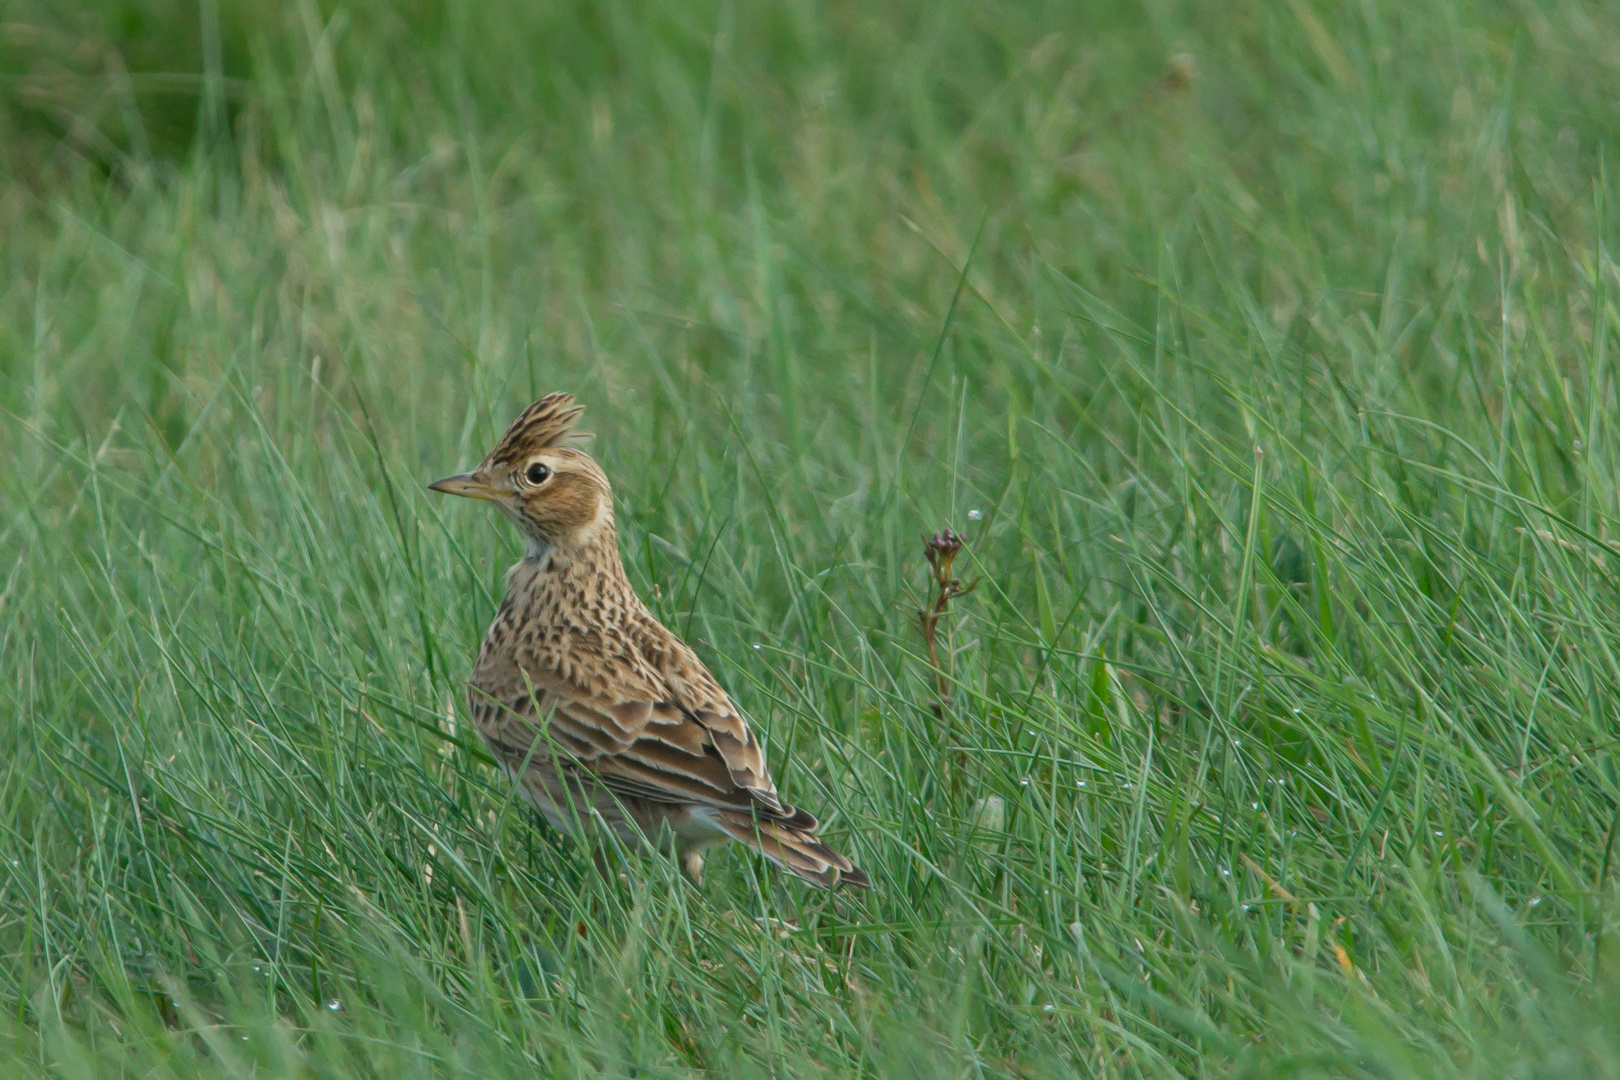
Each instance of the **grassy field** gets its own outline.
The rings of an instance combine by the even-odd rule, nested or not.
[[[1620,125],[1620,9],[1612,2],[850,3],[653,0],[640,4],[9,0],[0,15],[0,1073],[32,1078],[805,1077],[1620,1077],[1620,399],[1615,136]],[[778,780],[876,880],[870,894],[813,892],[740,851],[717,855],[700,890],[661,857],[620,850],[613,879],[536,824],[468,731],[461,686],[519,543],[494,513],[427,494],[424,483],[473,463],[519,407],[552,388],[578,393],[612,478],[629,573],[664,620],[691,640],[765,736]],[[943,623],[937,674],[913,619],[928,584],[921,535],[950,525],[968,537],[957,571],[978,584]]]

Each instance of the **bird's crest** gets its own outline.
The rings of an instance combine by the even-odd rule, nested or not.
[[[546,395],[531,405],[513,421],[491,454],[493,460],[516,460],[543,448],[557,446],[570,439],[584,439],[588,434],[571,430],[585,407],[576,404],[573,395],[554,391]]]

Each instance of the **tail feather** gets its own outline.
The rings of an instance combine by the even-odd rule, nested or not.
[[[795,816],[783,821],[754,817],[745,813],[722,811],[713,819],[718,826],[736,840],[758,851],[796,876],[824,888],[830,888],[841,884],[865,888],[871,885],[870,879],[847,858],[824,844],[812,833],[796,826]]]

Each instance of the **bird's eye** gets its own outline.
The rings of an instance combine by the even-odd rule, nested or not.
[[[525,472],[525,478],[531,485],[539,485],[549,478],[551,471],[548,466],[540,462],[534,462],[529,465]]]

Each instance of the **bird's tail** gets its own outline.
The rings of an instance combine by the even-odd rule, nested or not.
[[[870,879],[847,858],[820,841],[809,829],[797,827],[801,815],[814,826],[815,818],[795,813],[786,820],[774,820],[734,811],[723,811],[714,816],[715,823],[734,839],[758,851],[794,875],[819,886],[830,888],[841,884],[865,888],[871,887]]]

